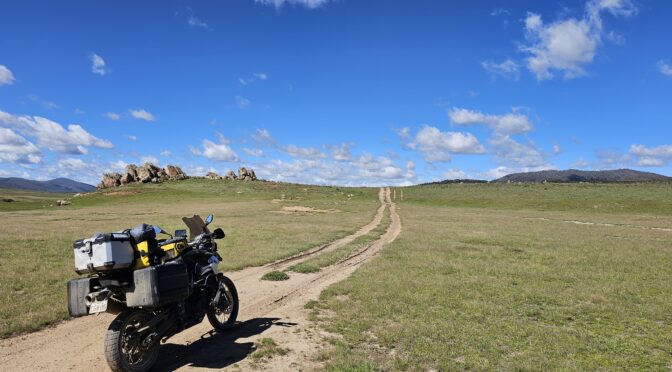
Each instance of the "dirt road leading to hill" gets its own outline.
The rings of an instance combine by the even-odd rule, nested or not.
[[[323,335],[308,319],[308,310],[304,309],[305,303],[312,299],[317,299],[321,291],[329,286],[346,278],[361,265],[374,257],[401,232],[401,222],[390,196],[390,189],[381,189],[379,193],[380,206],[372,221],[353,234],[289,258],[259,267],[254,267],[227,274],[237,286],[240,298],[239,326],[229,334],[213,334],[208,320],[169,339],[167,343],[161,345],[161,354],[155,370],[228,369],[234,370],[263,369],[276,371],[319,370],[321,366],[313,358],[324,344]],[[0,365],[6,370],[102,370],[108,369],[103,354],[103,341],[106,330],[114,316],[106,314],[75,319],[41,331],[0,341]],[[386,208],[390,208],[391,222],[386,231],[379,239],[359,249],[337,263],[310,274],[290,273],[290,279],[282,282],[261,281],[260,277],[270,270],[284,270],[290,266],[316,256],[342,247],[377,227],[381,222]],[[260,339],[271,337],[279,346],[288,350],[286,354],[263,361],[256,361],[248,356],[254,351],[254,343]]]

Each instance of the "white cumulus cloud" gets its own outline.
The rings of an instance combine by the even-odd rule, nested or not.
[[[156,120],[155,116],[149,112],[143,109],[138,109],[136,110],[129,110],[130,113],[133,118],[141,120],[149,121],[151,122]]]
[[[485,153],[485,149],[473,134],[466,132],[441,132],[438,128],[428,125],[424,125],[416,135],[406,146],[411,149],[421,152],[428,163],[441,162],[445,162],[450,161],[451,154],[481,154]]]
[[[657,63],[657,67],[660,73],[666,76],[672,77],[672,65],[665,61],[662,60]]]
[[[489,140],[492,154],[496,162],[504,165],[532,169],[546,169],[552,166],[547,162],[543,153],[532,144],[523,144],[518,142],[507,135],[501,134],[494,134]]]
[[[603,33],[602,18],[603,13],[607,12],[614,16],[628,17],[636,14],[637,10],[629,0],[592,0],[587,3],[584,15],[580,18],[570,18],[553,22],[548,24],[544,23],[540,15],[530,12],[525,19],[525,28],[528,44],[521,46],[521,51],[529,55],[526,60],[528,69],[540,80],[550,79],[554,77],[554,71],[562,72],[565,79],[574,78],[586,74],[585,67],[593,61],[598,47],[601,43]]]
[[[0,163],[5,162],[23,164],[34,164],[39,163],[41,159],[40,150],[32,143],[12,130],[12,129],[0,127]]]
[[[4,65],[0,65],[0,85],[10,85],[14,83],[15,79],[15,78],[11,70]]]
[[[202,149],[191,148],[191,152],[196,155],[202,156],[211,160],[227,162],[235,162],[239,161],[238,154],[229,146],[230,142],[222,135],[218,133],[217,135],[218,139],[217,143],[211,141],[207,139],[203,139],[202,144]]]
[[[527,116],[514,111],[510,113],[499,115],[484,114],[478,111],[454,107],[447,112],[452,125],[461,125],[484,124],[490,126],[496,132],[503,134],[516,134],[528,132],[533,129],[533,125]]]
[[[39,147],[43,147],[56,152],[71,154],[88,154],[88,147],[104,148],[107,149],[113,148],[113,144],[109,141],[98,138],[92,135],[79,125],[75,124],[68,125],[66,129],[58,123],[42,117],[34,116],[15,116],[0,110],[0,125],[10,126],[15,128],[24,135],[35,139]]]
[[[658,166],[666,166],[672,159],[672,145],[667,144],[654,147],[649,147],[638,144],[632,144],[629,150],[630,154],[636,157],[636,164],[640,166],[645,166],[649,167]]]
[[[271,136],[270,132],[264,129],[257,129],[252,136],[253,140],[259,144],[269,146],[277,151],[287,154],[292,157],[299,158],[314,159],[327,157],[324,153],[317,148],[313,147],[302,147],[292,144],[284,145],[280,144]]]
[[[108,74],[110,70],[109,69],[106,63],[103,58],[99,55],[95,53],[92,53],[89,57],[89,58],[92,63],[92,73],[100,75],[104,75]]]

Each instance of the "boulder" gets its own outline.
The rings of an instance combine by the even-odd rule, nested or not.
[[[121,175],[120,182],[121,185],[127,185],[127,184],[135,182],[135,177],[132,173],[128,172]]]
[[[71,202],[66,200],[56,200],[56,206],[65,206],[71,204]]]
[[[138,168],[136,165],[132,164],[127,164],[124,171],[127,175],[131,176],[127,178],[132,178],[132,181],[129,182],[137,182],[138,180]]]
[[[248,181],[256,180],[257,179],[255,174],[253,170],[245,168],[246,167],[240,167],[238,171],[238,179]]]
[[[237,178],[236,174],[232,171],[231,170],[226,173],[226,174],[223,178],[227,180],[236,180]]]
[[[138,176],[139,180],[138,181],[143,183],[147,183],[152,181],[152,179],[157,178],[158,174],[159,168],[154,165],[150,163],[145,163],[142,167],[138,168]]]
[[[99,185],[98,186],[99,189],[109,188],[119,186],[121,183],[121,175],[117,173],[108,173],[104,174]]]
[[[158,172],[157,177],[161,183],[162,182],[167,181],[169,178],[165,169],[161,168],[160,168]]]
[[[217,173],[213,172],[208,172],[205,177],[208,179],[212,179],[215,180],[220,179],[219,175]]]
[[[167,165],[165,169],[165,171],[167,175],[170,180],[180,180],[188,178],[187,176],[182,170],[179,166]]]

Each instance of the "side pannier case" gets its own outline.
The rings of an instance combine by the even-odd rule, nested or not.
[[[89,308],[86,301],[86,296],[92,291],[92,278],[81,278],[68,281],[67,284],[68,310],[70,316],[74,317],[87,316]]]
[[[186,264],[177,262],[163,264],[133,271],[134,281],[134,285],[131,291],[126,292],[126,305],[129,307],[155,307],[186,299],[189,295],[189,282]]]
[[[75,267],[75,271],[79,274],[86,274],[95,273],[103,271],[109,271],[131,267],[135,259],[134,251],[130,236],[125,233],[108,233],[104,234],[98,234],[88,239],[84,239],[78,240],[73,243]]]

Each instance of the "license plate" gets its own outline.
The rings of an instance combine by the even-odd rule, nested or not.
[[[96,301],[92,303],[89,310],[89,314],[94,314],[98,313],[105,312],[107,308],[108,300],[106,299],[102,301]]]

